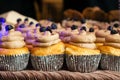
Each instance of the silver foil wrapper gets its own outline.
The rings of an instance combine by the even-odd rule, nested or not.
[[[107,70],[118,71],[120,72],[120,56],[107,55],[103,54],[102,53],[101,62],[100,60],[100,65],[101,69]]]
[[[0,70],[1,70],[4,71],[2,70],[7,71],[16,71],[25,69],[27,66],[29,58],[29,54],[23,54],[19,55],[0,55]]]
[[[95,71],[98,67],[101,57],[101,55],[79,55],[81,56],[73,55],[66,55],[66,61],[68,69],[71,71],[79,72],[86,73]]]
[[[63,65],[64,55],[65,54],[61,54],[59,55],[55,55],[41,56],[37,56],[31,55],[31,59],[32,65],[35,70],[46,71],[57,71],[61,69]]]

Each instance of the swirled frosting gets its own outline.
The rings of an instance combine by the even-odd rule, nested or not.
[[[13,29],[9,31],[8,34],[4,35],[0,38],[0,46],[4,48],[21,48],[25,46],[24,38],[21,33],[22,32],[17,31],[13,31],[15,30]]]
[[[26,44],[31,45],[32,45],[32,44],[35,40],[35,35],[34,30],[31,30],[27,32],[27,35],[25,39]]]
[[[92,32],[87,32],[83,30],[78,34],[71,35],[71,40],[70,44],[75,45],[81,47],[95,49],[96,47],[96,46],[94,42],[96,39],[95,34]]]
[[[64,42],[70,42],[71,38],[70,40],[70,36],[74,34],[78,34],[79,33],[78,29],[72,30],[69,28],[65,29],[67,30],[61,32],[60,35],[60,39]]]
[[[87,32],[83,30],[78,34],[71,35],[71,41],[73,42],[82,43],[80,42],[84,43],[87,42],[85,43],[90,43],[95,41],[96,39],[95,34],[90,32]]]
[[[45,47],[50,46],[57,43],[61,41],[59,38],[59,34],[57,33],[53,33],[55,32],[51,33],[48,31],[44,32],[39,33],[41,34],[36,35],[35,42],[32,44],[35,46],[41,47]]]
[[[105,42],[105,37],[110,34],[110,31],[108,30],[99,30],[95,33],[96,35],[96,41],[94,42],[103,43]]]
[[[110,46],[118,48],[120,48],[120,36],[117,32],[117,34],[111,34],[105,37],[105,41],[107,41],[103,44],[106,46]]]

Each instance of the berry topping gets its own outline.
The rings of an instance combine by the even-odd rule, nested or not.
[[[86,23],[86,20],[84,18],[80,20],[82,24]]]
[[[57,29],[57,25],[54,23],[51,24],[51,29]]]
[[[86,27],[85,26],[81,27],[80,31],[81,30],[82,30],[86,31]]]
[[[40,23],[38,23],[37,22],[36,27],[41,27]]]
[[[107,30],[111,30],[109,31],[113,30],[113,27],[112,26],[108,26]]]
[[[17,20],[17,24],[18,23],[23,20],[20,18],[18,18]]]
[[[46,28],[44,27],[40,27],[40,32],[45,32],[46,30]]]
[[[115,30],[111,30],[111,34],[116,34],[119,33]]]
[[[2,17],[0,17],[0,21],[1,23],[5,23],[6,21],[6,19]]]
[[[14,26],[9,25],[6,25],[5,28],[6,31],[8,31],[14,28],[12,27]]]
[[[25,18],[24,21],[28,21],[28,18]]]
[[[33,25],[34,23],[32,21],[28,24],[30,25]]]
[[[46,31],[50,31],[52,34],[52,31],[50,26],[49,25],[46,29]]]
[[[71,30],[74,30],[78,28],[76,25],[72,25]]]
[[[118,22],[117,24],[116,22],[113,26],[116,28],[120,27],[119,26]]]
[[[94,32],[94,28],[90,28],[89,31],[90,32]]]
[[[19,28],[25,28],[25,26],[26,25],[23,24],[19,25]]]

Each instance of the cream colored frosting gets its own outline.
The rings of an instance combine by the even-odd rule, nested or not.
[[[105,37],[106,42],[113,42],[120,43],[120,35],[118,34],[114,34],[112,35],[112,34]]]
[[[64,42],[70,42],[71,38],[70,40],[70,36],[74,34],[78,34],[79,33],[78,29],[72,30],[70,29],[72,28],[67,28],[66,30],[61,32],[60,35],[60,39]]]
[[[24,28],[22,28],[18,27],[17,30],[23,32],[21,33],[25,33],[30,30],[35,29],[35,26],[31,25],[31,26],[26,24]]]
[[[99,30],[95,33],[96,35],[96,37],[105,37],[110,34],[110,31],[106,30]]]
[[[34,30],[31,30],[27,32],[27,35],[25,39],[26,44],[31,45],[32,45],[35,40],[35,34]]]
[[[100,42],[104,43],[105,41],[105,37],[110,34],[110,31],[108,30],[100,30],[96,31],[95,35],[96,33],[96,41],[95,42],[99,43]]]
[[[94,42],[96,39],[95,34],[90,32],[85,32],[83,29],[81,33],[80,31],[80,34],[77,34],[71,35],[71,41],[73,42],[75,42],[80,43],[78,42],[82,43],[80,42],[84,43],[82,42],[89,43]]]
[[[0,46],[4,48],[21,48],[25,46],[24,38],[21,33],[22,32],[17,31],[13,31],[15,30],[13,29],[9,31],[8,34],[5,35],[1,37],[0,42]]]
[[[35,46],[45,47],[50,46],[57,43],[61,41],[59,38],[59,34],[54,32],[52,33],[51,33],[48,31],[44,32],[43,32],[37,35],[36,34],[35,42],[32,44]]]
[[[118,34],[111,34],[105,37],[106,42],[103,44],[107,46],[117,47],[115,48],[120,48],[120,35]]]
[[[94,49],[96,48],[96,44],[95,46],[94,42],[96,39],[95,34],[92,32],[87,32],[83,30],[78,34],[71,35],[71,40],[70,44],[75,45],[81,47],[87,48]]]

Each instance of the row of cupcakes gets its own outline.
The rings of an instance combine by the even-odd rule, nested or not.
[[[36,40],[34,42],[33,45],[34,47],[31,49],[31,60],[34,68],[38,70],[45,70],[45,71],[48,70],[48,71],[59,70],[62,66],[63,65],[63,59],[64,59],[64,51],[66,53],[66,62],[69,70],[72,70],[72,71],[80,71],[80,72],[91,72],[91,71],[95,71],[98,67],[101,58],[100,58],[101,57],[100,51],[96,49],[96,45],[94,44],[94,41],[95,41],[96,37],[95,38],[94,29],[92,28],[89,29],[89,31],[86,31],[86,28],[85,27],[80,28],[80,31],[78,31],[78,29],[75,32],[73,30],[75,30],[75,27],[71,27],[72,31],[70,32],[71,34],[69,34],[69,36],[67,36],[67,38],[69,38],[70,40],[69,42],[65,43],[65,47],[64,47],[64,44],[61,42],[61,40],[59,39],[59,36],[58,33],[57,33],[53,31],[51,29],[48,29],[46,28],[45,31],[40,32],[34,35],[35,37],[34,39]],[[21,62],[25,62],[27,64],[27,61],[22,59],[21,61],[20,59],[16,58],[17,60],[14,59],[14,58],[12,58],[15,53],[21,54],[19,53],[19,51],[21,51],[21,53],[29,53],[29,51],[28,50],[25,50],[26,52],[24,52],[24,49],[23,52],[20,50],[19,51],[16,48],[21,49],[21,47],[25,46],[25,44],[21,43],[23,41],[23,37],[22,38],[20,37],[21,35],[19,31],[14,31],[12,26],[8,26],[9,25],[5,26],[7,32],[8,31],[8,33],[5,34],[6,34],[1,36],[1,47],[3,47],[3,48],[1,48],[1,54],[3,54],[4,56],[9,55],[9,54],[12,55],[12,57],[10,57],[11,60],[9,60],[7,58],[4,60],[11,61],[11,63],[12,63],[12,61],[15,61],[20,64],[19,59]],[[9,65],[10,62],[7,63],[3,60],[3,62],[0,62],[5,64],[2,64],[2,68],[1,68],[2,69],[2,68],[5,68],[5,69],[2,70],[8,70],[6,68],[10,68],[10,67],[13,67],[12,69],[14,70],[15,69],[14,67],[17,66],[16,63],[14,65],[12,64],[12,66],[11,65]],[[69,33],[70,33],[64,30],[63,32],[60,31],[60,35],[61,35],[60,37],[63,36],[62,34],[66,34],[66,32]],[[111,34],[114,34],[115,31],[114,30],[111,30]],[[13,41],[16,41],[16,43],[14,42],[14,44],[13,43],[9,43]],[[11,50],[11,52],[6,50]],[[27,57],[27,60],[29,59],[29,57]],[[14,50],[18,51],[18,52],[16,52]],[[11,33],[11,36],[10,36],[10,33]],[[15,36],[16,38],[13,38]],[[8,49],[5,49],[5,48],[8,48]],[[18,70],[21,70],[21,69],[18,69]],[[19,33],[20,35],[17,34]],[[41,28],[40,28],[41,31]],[[101,51],[101,48],[100,48]]]

